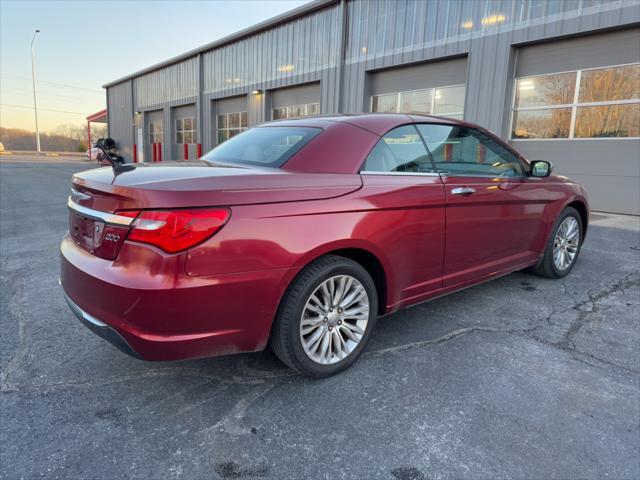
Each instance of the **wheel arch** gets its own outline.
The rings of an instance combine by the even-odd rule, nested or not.
[[[571,207],[578,211],[579,215],[580,214],[582,226],[582,235],[583,241],[586,236],[589,220],[589,211],[586,203],[578,199],[573,200],[573,201],[566,205],[566,207]]]
[[[326,255],[336,255],[351,259],[362,266],[371,276],[376,287],[376,292],[378,296],[378,314],[381,315],[387,313],[388,298],[392,298],[393,293],[392,274],[392,268],[390,264],[383,253],[379,251],[375,246],[363,240],[350,239],[348,240],[332,242],[318,247],[307,253],[300,259],[296,265],[303,268],[319,258]]]
[[[382,315],[386,312],[387,296],[387,280],[384,268],[381,262],[374,254],[367,250],[360,248],[344,248],[325,253],[324,255],[329,254],[344,257],[352,260],[359,264],[367,271],[374,281],[378,298],[378,315]]]

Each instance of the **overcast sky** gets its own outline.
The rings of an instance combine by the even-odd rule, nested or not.
[[[105,83],[215,40],[304,4],[309,0],[275,0],[127,1],[123,0],[83,1],[46,1],[0,0],[0,126],[35,130],[31,76],[30,43],[35,29],[42,30],[36,41],[36,57],[40,127],[42,131],[52,131],[60,124],[81,124],[86,116],[105,107],[105,92],[101,87]]]

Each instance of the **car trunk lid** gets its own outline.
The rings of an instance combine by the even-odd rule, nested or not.
[[[170,166],[141,165],[132,170],[117,174],[109,167],[86,171],[73,175],[73,187],[89,195],[90,199],[82,200],[79,204],[98,210],[109,212],[128,209],[201,207],[208,206],[226,206],[326,199],[344,195],[360,188],[361,181],[358,175],[340,174],[321,174],[289,172],[280,169],[223,165],[211,166],[203,162],[193,162],[188,165],[177,162]]]
[[[115,259],[129,231],[129,223],[134,219],[126,217],[127,212],[152,209],[170,209],[208,207],[318,200],[341,196],[361,188],[361,181],[359,175],[335,174],[318,174],[287,172],[280,169],[223,165],[210,165],[203,162],[192,162],[155,166],[140,165],[133,170],[117,173],[110,167],[94,169],[78,173],[73,176],[69,228],[70,236],[78,246],[93,254],[106,259]],[[117,214],[105,219],[103,214]]]

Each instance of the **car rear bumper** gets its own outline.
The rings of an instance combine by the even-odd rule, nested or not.
[[[80,248],[67,235],[61,244],[61,283],[71,310],[88,328],[126,353],[144,360],[176,360],[262,350],[266,345],[274,316],[282,294],[299,269],[292,268],[253,271],[213,276],[191,277],[184,272],[184,255],[144,257],[139,251],[132,255],[121,253],[115,261],[106,260],[92,255]],[[127,245],[129,251],[147,247]]]
[[[134,350],[118,332],[105,323],[92,316],[83,310],[77,305],[64,293],[65,300],[74,314],[80,321],[84,325],[94,333],[106,340],[124,353],[138,359],[141,359],[140,355]]]

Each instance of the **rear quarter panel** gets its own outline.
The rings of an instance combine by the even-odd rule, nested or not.
[[[327,200],[233,207],[230,221],[220,232],[206,242],[188,252],[186,263],[186,273],[191,276],[204,276],[255,270],[302,267],[323,254],[340,249],[357,248],[365,250],[376,256],[384,269],[387,282],[387,306],[426,288],[430,280],[437,282],[441,275],[444,243],[444,190],[438,178],[430,178],[428,187],[418,181],[411,185],[404,181],[363,176],[364,188],[346,196]]]

